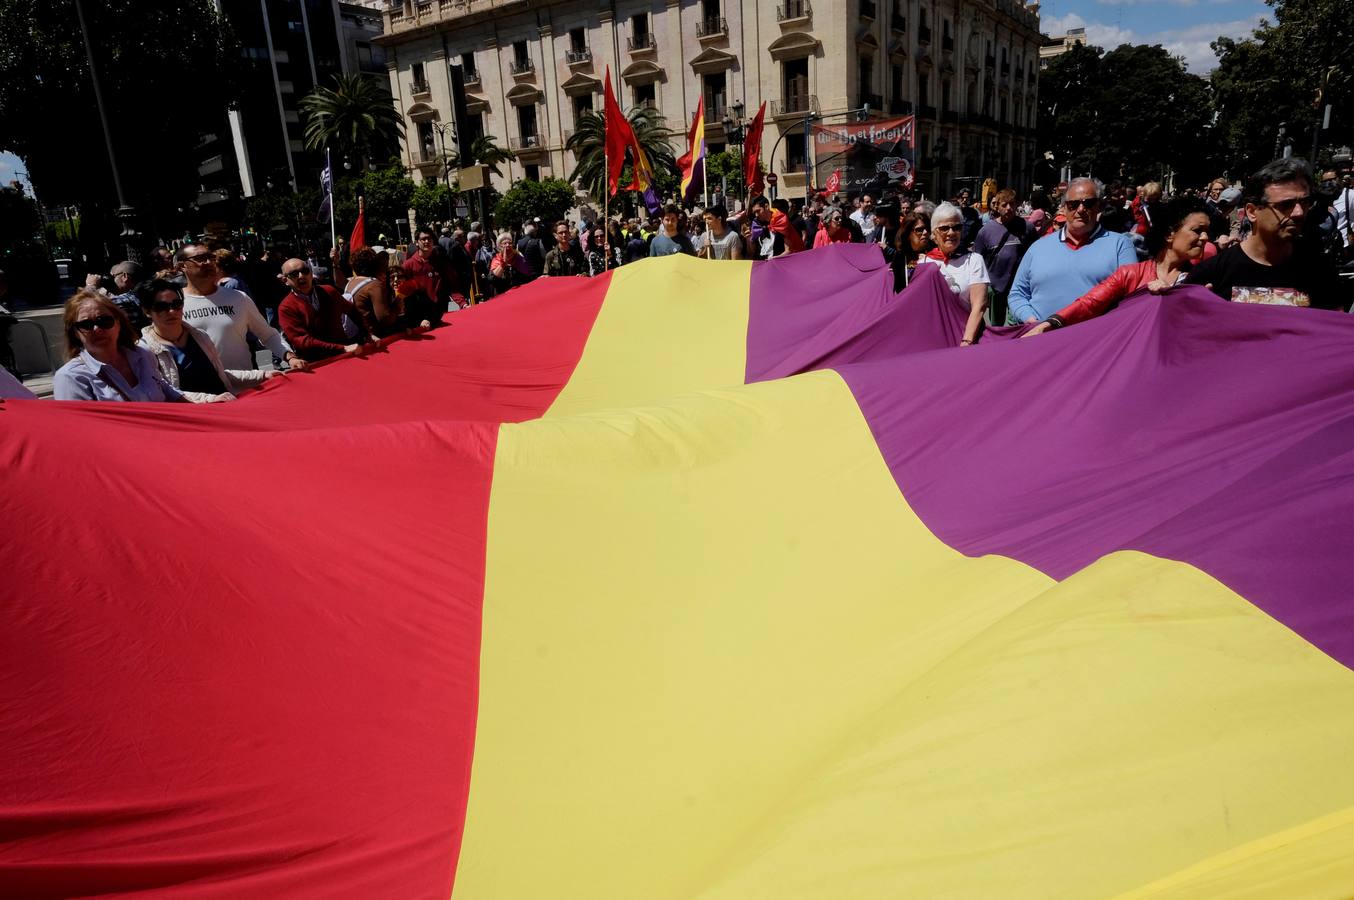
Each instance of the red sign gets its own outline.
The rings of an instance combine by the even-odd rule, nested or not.
[[[828,178],[825,184],[825,191],[830,194],[834,194],[839,190],[841,181],[841,169],[836,169]]]
[[[766,176],[767,183],[772,186],[778,185],[778,175],[773,172],[768,172]]]

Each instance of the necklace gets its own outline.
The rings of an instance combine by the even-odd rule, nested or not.
[[[186,328],[181,325],[180,331],[177,337],[171,339],[168,336],[161,333],[157,327],[153,329],[156,336],[165,341],[172,343],[177,346],[183,339],[186,334]]]

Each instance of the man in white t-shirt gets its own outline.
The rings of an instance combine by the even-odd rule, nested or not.
[[[874,217],[874,198],[868,194],[863,194],[860,199],[860,206],[850,214],[850,218],[859,226],[864,243],[873,243],[877,238],[878,227]]]
[[[277,357],[286,361],[289,368],[299,371],[307,368],[306,362],[296,355],[281,333],[268,324],[254,302],[247,294],[217,285],[220,274],[211,251],[203,244],[185,244],[175,252],[175,262],[182,267],[187,280],[183,320],[206,333],[216,348],[226,369],[253,369],[254,365],[246,335],[251,334]]]

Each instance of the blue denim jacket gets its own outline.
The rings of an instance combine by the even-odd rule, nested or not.
[[[70,360],[56,372],[53,381],[54,398],[58,400],[157,401],[186,402],[186,397],[162,378],[151,352],[137,347],[130,350],[123,350],[137,379],[137,385],[132,388],[116,369],[98,361],[85,351]]]

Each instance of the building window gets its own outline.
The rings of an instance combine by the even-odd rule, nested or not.
[[[917,101],[919,105],[930,105],[929,92],[929,75],[922,71],[918,76]]]
[[[805,170],[805,149],[802,134],[797,133],[786,136],[784,144],[785,148],[784,164],[784,172],[799,172]]]
[[[726,107],[726,76],[724,72],[704,75],[705,119],[707,123],[716,122],[723,118]]]
[[[473,142],[484,135],[483,115],[479,113],[467,114],[463,120],[461,137],[462,145],[468,148]]]
[[[952,109],[951,104],[951,84],[949,80],[943,80],[941,91],[941,108],[942,112],[948,112]]]
[[[586,34],[586,30],[580,27],[571,29],[569,33],[571,50],[575,53],[581,53],[587,50]]]
[[[412,63],[411,72],[414,83],[425,84],[426,80],[424,64],[420,62]]]
[[[516,107],[518,119],[518,130],[524,147],[536,145],[536,139],[538,134],[536,108],[534,104]]]
[[[524,66],[530,62],[527,41],[518,41],[513,44],[514,58],[515,62],[520,66]]]
[[[1003,97],[1000,101],[999,107],[1000,115],[1000,122],[1005,123],[1008,121],[1008,101]]]
[[[419,148],[425,159],[433,157],[436,149],[434,139],[432,123],[428,121],[418,122],[417,131]]]
[[[703,21],[708,22],[718,19],[721,15],[720,6],[720,0],[702,0],[702,11]]]
[[[633,86],[633,100],[634,106],[643,106],[656,107],[656,91],[654,83],[640,84]]]
[[[591,94],[573,97],[573,111],[575,126],[585,113],[592,113],[594,109],[593,102],[593,98]]]
[[[633,43],[636,48],[645,47],[649,45],[649,27],[648,16],[645,12],[631,16],[631,27]]]
[[[860,56],[858,61],[859,98],[860,106],[869,101],[873,92],[873,58],[869,56]]]
[[[539,165],[533,164],[529,164],[524,166],[525,179],[533,181],[540,181],[540,169]]]
[[[783,102],[785,111],[807,111],[809,107],[808,98],[809,94],[808,83],[808,58],[784,60],[782,67]]]
[[[904,68],[900,65],[895,64],[891,66],[891,99],[895,104],[905,99],[905,89]],[[900,110],[894,108],[895,112]]]
[[[478,74],[473,53],[466,53],[461,55],[461,62],[463,77],[466,81],[478,81]]]

